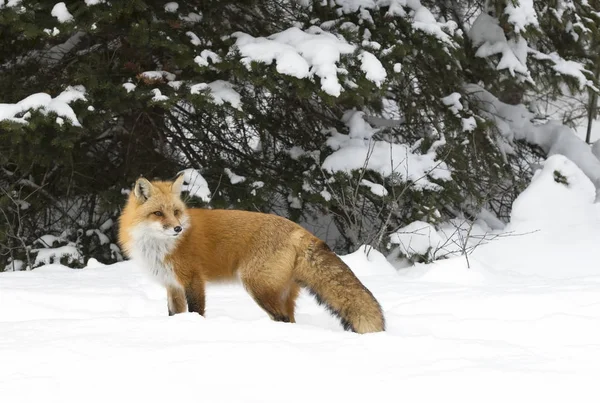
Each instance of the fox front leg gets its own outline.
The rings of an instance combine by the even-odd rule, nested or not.
[[[168,310],[169,316],[180,313],[186,312],[186,297],[184,289],[180,287],[176,286],[171,286],[167,288],[168,306]]]

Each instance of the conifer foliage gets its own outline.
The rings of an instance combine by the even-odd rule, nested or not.
[[[100,0],[54,1],[0,0],[0,187],[0,269],[19,270],[58,260],[77,268],[92,256],[105,263],[122,259],[115,237],[118,214],[129,188],[138,176],[169,178],[185,170],[188,204],[210,208],[237,208],[281,214],[306,225],[344,253],[365,243],[389,252],[400,229],[413,221],[435,226],[480,219],[482,226],[494,227],[509,219],[510,205],[531,174],[530,164],[551,149],[486,109],[481,93],[493,95],[497,105],[532,107],[541,97],[557,99],[564,95],[596,94],[598,3],[591,1],[451,1],[447,0],[225,1],[108,1]],[[436,258],[431,250],[410,252],[410,248],[400,248],[400,253],[413,259]]]

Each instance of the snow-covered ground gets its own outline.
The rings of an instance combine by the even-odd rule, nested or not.
[[[0,273],[0,402],[157,402],[174,401],[237,402],[566,402],[600,402],[600,264],[595,254],[600,237],[600,206],[593,203],[593,187],[585,175],[563,157],[553,157],[515,204],[511,234],[479,247],[469,257],[470,269],[464,256],[398,270],[376,251],[360,250],[343,258],[384,306],[389,329],[384,333],[359,335],[343,331],[340,325],[307,295],[300,296],[296,324],[272,323],[238,284],[209,286],[206,319],[192,313],[167,317],[165,293],[129,261],[105,267],[94,261],[85,269],[73,270],[52,264],[28,272]],[[568,187],[554,180],[553,171],[560,171],[569,183]]]

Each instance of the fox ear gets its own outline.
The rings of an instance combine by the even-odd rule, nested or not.
[[[173,183],[172,182],[171,189],[172,193],[178,195],[181,193],[181,189],[184,181],[184,174],[180,173]]]
[[[147,179],[143,178],[139,178],[136,182],[134,189],[134,194],[137,199],[144,202],[151,196],[152,192],[153,186]]]

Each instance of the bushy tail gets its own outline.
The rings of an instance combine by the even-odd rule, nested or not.
[[[345,329],[360,333],[385,331],[385,321],[381,307],[370,291],[364,286],[349,268],[323,241],[313,237],[305,237],[298,251],[298,260],[294,275],[296,281],[311,292],[320,304],[324,305],[335,315],[340,319]]]

